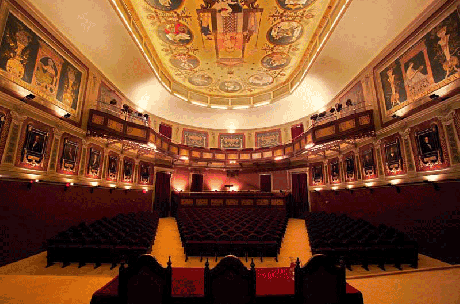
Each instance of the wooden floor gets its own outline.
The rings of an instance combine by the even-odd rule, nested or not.
[[[80,268],[75,263],[63,268],[60,263],[46,269],[46,251],[0,268],[0,303],[32,303],[36,304],[71,303],[89,303],[93,293],[118,274],[118,268],[110,270],[110,265],[103,265],[96,269],[90,264]],[[371,266],[369,272],[357,266],[351,271],[347,270],[347,282],[360,290],[363,294],[365,304],[371,304],[396,303],[400,304],[427,303],[460,303],[460,265],[453,266],[425,256],[419,255],[419,268],[415,270],[403,264],[403,272],[391,266],[385,271]],[[204,267],[204,259],[201,263],[199,257],[192,257],[186,262],[175,220],[171,218],[165,218],[160,221],[152,253],[161,264],[165,265],[170,255],[173,267]],[[272,258],[264,258],[262,263],[259,258],[253,259],[257,267],[287,267],[298,256],[304,264],[311,256],[304,220],[290,219],[282,245],[278,263]],[[215,260],[209,258],[211,268],[216,264]],[[240,260],[248,266],[250,261]]]

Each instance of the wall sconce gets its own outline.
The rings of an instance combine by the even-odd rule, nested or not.
[[[397,119],[395,118],[399,118],[400,117],[396,114],[394,114],[393,113],[392,118]]]
[[[67,118],[66,119],[71,117],[71,114],[69,113],[65,113],[67,114],[63,115],[63,118]]]
[[[95,187],[91,187],[90,192],[90,193],[94,193],[94,191]]]
[[[432,99],[436,99],[440,97],[439,95],[435,94],[431,94],[429,97]]]

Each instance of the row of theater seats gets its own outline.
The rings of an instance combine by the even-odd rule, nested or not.
[[[401,269],[401,263],[411,264],[414,268],[418,267],[418,244],[403,233],[395,229],[382,224],[377,227],[362,219],[353,219],[343,214],[339,215],[332,213],[318,212],[308,214],[305,218],[305,222],[308,232],[310,244],[313,254],[326,254],[338,260],[343,258],[350,269],[352,264],[360,264],[368,270],[368,264],[376,264],[383,269],[385,264],[394,263],[397,268]]]
[[[258,256],[275,257],[276,261],[287,224],[287,218],[285,208],[211,208],[186,208],[180,209],[177,216],[177,220],[180,234],[186,257],[191,256],[224,256],[230,254],[238,256]]]
[[[119,214],[110,219],[105,217],[90,224],[83,222],[77,226],[73,226],[66,230],[47,240],[47,262],[49,266],[56,262],[63,262],[65,266],[73,262],[78,262],[80,267],[87,263],[95,263],[97,267],[102,263],[111,263],[114,268],[119,261],[124,261],[133,257],[137,257],[141,254],[150,253],[158,225],[159,215],[148,211],[136,213]]]

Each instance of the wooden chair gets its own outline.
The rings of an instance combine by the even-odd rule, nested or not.
[[[209,269],[209,265],[208,260],[205,265],[204,280],[205,283],[204,288],[206,303],[211,304],[243,304],[254,303],[256,288],[256,281],[255,266],[253,260],[251,263],[251,268],[249,271],[237,257],[229,255],[223,258],[213,269]]]
[[[296,303],[334,304],[339,303],[343,303],[346,292],[345,269],[342,261],[339,266],[336,266],[335,261],[329,257],[321,254],[313,256],[304,267],[301,268],[299,258],[297,260],[295,271],[295,295]]]
[[[125,263],[122,263],[119,270],[119,286],[118,288],[120,303],[126,304],[147,303],[171,303],[171,297],[172,271],[170,258],[165,269],[156,260],[153,256],[145,254],[140,256],[137,260],[129,264],[127,268]]]

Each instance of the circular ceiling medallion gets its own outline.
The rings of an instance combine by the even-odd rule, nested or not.
[[[278,5],[282,8],[282,9],[295,11],[303,9],[313,4],[317,0],[277,0]]]
[[[267,40],[271,43],[277,45],[288,45],[293,43],[301,37],[303,32],[303,28],[301,24],[297,22],[293,21],[284,21],[274,25],[268,30],[267,35]]]
[[[172,11],[178,9],[181,5],[184,0],[145,0],[147,3],[156,9],[158,9],[164,11]]]
[[[207,86],[211,84],[213,80],[214,79],[207,74],[205,73],[196,73],[198,74],[191,75],[188,79],[189,83],[190,83],[196,86]]]
[[[171,65],[179,69],[186,70],[192,70],[199,66],[200,62],[197,57],[194,56],[189,54],[183,53],[178,53],[180,54],[175,54],[171,56],[170,61]]]
[[[235,93],[241,90],[242,89],[242,85],[238,82],[229,80],[231,81],[224,81],[220,83],[219,88],[222,91],[226,93]]]
[[[191,30],[185,25],[179,22],[172,22],[168,23],[160,24],[157,29],[157,33],[160,39],[164,42],[173,45],[186,45],[193,41],[193,35]]]
[[[275,70],[280,69],[285,67],[290,64],[291,58],[292,57],[284,53],[277,52],[266,55],[262,58],[261,63],[264,68],[271,70]]]
[[[253,75],[248,78],[248,82],[250,85],[260,87],[270,85],[274,80],[272,76],[266,73],[258,73]]]

